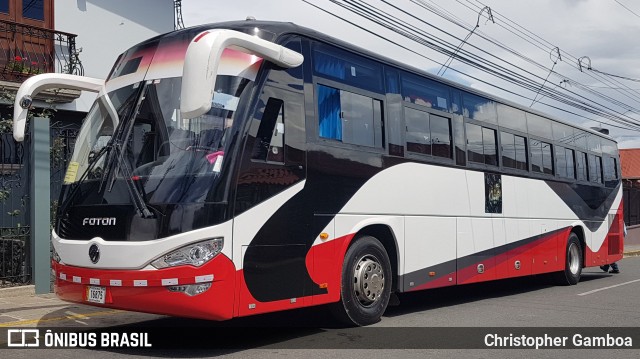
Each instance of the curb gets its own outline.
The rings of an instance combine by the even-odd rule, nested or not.
[[[4,288],[0,288],[0,298],[22,297],[27,296],[35,296],[35,285],[26,285],[24,286],[20,286]]]
[[[624,253],[623,256],[626,257],[633,257],[640,256],[640,250],[635,250],[633,251],[629,251]]]

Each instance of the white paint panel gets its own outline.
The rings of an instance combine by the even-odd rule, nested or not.
[[[466,171],[467,189],[468,200],[470,211],[470,215],[476,217],[489,217],[492,215],[485,213],[485,181],[483,172]],[[450,191],[453,189],[445,187],[444,190],[448,190]],[[463,193],[463,187],[458,190]],[[503,202],[504,204],[504,197]]]
[[[346,214],[397,215],[417,215],[456,216],[468,214],[468,209],[466,195],[464,191],[466,187],[465,179],[462,170],[458,169],[414,163],[404,163],[390,168],[377,174],[366,182],[362,187],[348,202],[339,213]]]
[[[405,218],[405,248],[404,253],[405,257],[404,268],[404,273],[409,273],[421,269],[448,261],[456,259],[456,219],[452,217],[411,217],[409,216]]]
[[[457,258],[463,257],[474,253],[473,234],[473,229],[471,219],[467,217],[457,218]]]
[[[68,265],[91,268],[112,269],[142,269],[149,263],[160,256],[185,245],[216,237],[225,237],[225,243],[221,253],[231,259],[232,255],[231,237],[232,231],[232,220],[218,225],[183,233],[157,240],[140,242],[118,241],[106,241],[101,238],[97,237],[87,241],[62,239],[53,231],[52,236],[53,245],[62,262]],[[100,259],[97,264],[92,263],[87,254],[90,246],[95,243],[100,247]]]
[[[473,237],[473,248],[472,253],[477,253],[494,247],[493,234],[493,224],[494,220],[490,218],[472,218],[471,221]]]
[[[493,238],[493,246],[496,247],[506,244],[506,235],[504,219],[502,218],[493,218],[492,222]]]

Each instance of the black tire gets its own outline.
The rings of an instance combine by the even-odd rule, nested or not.
[[[332,312],[338,320],[349,325],[364,326],[378,322],[385,311],[390,300],[392,281],[392,271],[388,255],[382,244],[376,238],[369,236],[364,236],[357,239],[348,249],[344,260],[341,281],[341,298],[339,302],[332,305]]]
[[[582,270],[583,250],[577,235],[573,232],[569,235],[565,252],[566,255],[565,260],[565,269],[560,272],[554,273],[557,284],[562,285],[574,285],[579,282]]]

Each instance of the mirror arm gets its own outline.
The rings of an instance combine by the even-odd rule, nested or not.
[[[24,81],[18,90],[16,94],[14,105],[13,130],[13,136],[16,141],[21,142],[24,140],[27,114],[33,103],[33,97],[42,91],[49,89],[56,88],[82,90],[93,92],[98,92],[103,89],[105,81],[100,79],[74,75],[54,73],[47,73],[31,77]]]
[[[200,116],[206,113],[210,110],[215,88],[215,82],[221,55],[224,49],[229,48],[249,54],[258,56],[279,66],[289,68],[300,66],[303,62],[304,58],[302,54],[269,41],[244,33],[232,30],[224,30],[217,29],[200,32],[189,45],[185,57],[181,93],[181,117],[186,118],[192,118]]]

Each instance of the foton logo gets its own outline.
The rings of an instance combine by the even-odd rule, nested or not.
[[[116,218],[114,217],[106,217],[102,218],[84,218],[83,221],[83,226],[115,226],[116,224]]]

